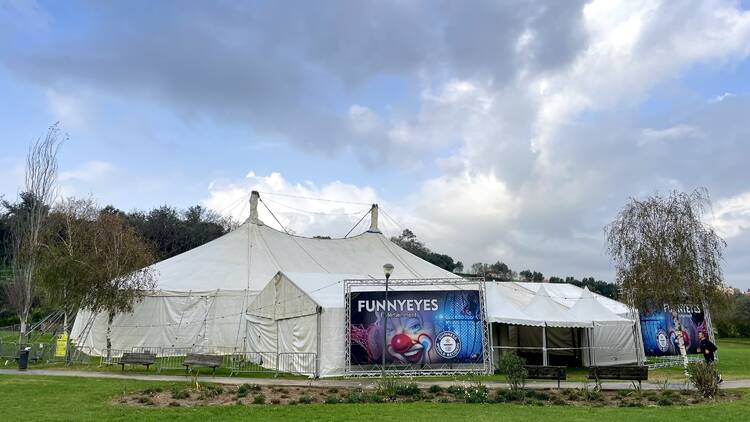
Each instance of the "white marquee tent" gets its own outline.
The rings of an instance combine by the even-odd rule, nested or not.
[[[307,238],[288,234],[268,227],[257,216],[258,195],[255,191],[251,197],[251,217],[236,230],[204,245],[153,265],[159,288],[135,306],[133,313],[116,315],[111,324],[112,350],[130,350],[134,347],[154,347],[201,351],[205,353],[252,352],[272,352],[262,362],[264,366],[274,366],[280,354],[315,354],[316,373],[323,376],[342,375],[345,351],[344,279],[382,279],[383,263],[394,264],[393,279],[442,279],[459,277],[409,253],[388,240],[377,228],[377,206],[373,206],[370,229],[359,235],[342,239]],[[580,344],[572,344],[590,350],[582,363],[586,365],[640,362],[642,354],[635,320],[625,305],[568,284],[487,282],[486,287],[487,321],[493,323],[494,344],[500,348],[531,345],[538,347],[549,339],[552,346],[569,344],[564,330],[580,330]],[[106,349],[107,315],[94,315],[84,310],[77,316],[71,335],[77,346],[94,355],[103,355]],[[513,332],[500,330],[500,326],[518,327]]]

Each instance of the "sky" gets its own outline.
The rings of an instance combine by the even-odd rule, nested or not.
[[[380,227],[391,236],[408,227],[431,248],[466,263],[504,261],[517,271],[528,268],[550,275],[614,279],[613,268],[605,252],[603,228],[631,197],[706,187],[713,203],[706,217],[727,242],[723,271],[728,285],[750,289],[750,1],[742,1],[396,1],[131,1],[127,2],[0,0],[0,194],[14,199],[23,185],[23,162],[29,144],[57,121],[68,137],[60,154],[60,196],[89,196],[124,210],[147,209],[165,204],[183,208],[198,203],[238,219],[247,218],[249,192],[255,189],[286,228],[298,234],[342,237],[375,201],[385,213]],[[273,218],[263,209],[260,217],[274,227]]]

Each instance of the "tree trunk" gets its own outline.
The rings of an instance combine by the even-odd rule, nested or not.
[[[67,310],[64,311],[63,334],[66,340],[65,343],[65,358],[64,358],[66,365],[70,364],[71,359],[70,358],[70,339],[68,325],[69,325],[68,314]]]
[[[19,347],[22,346],[26,345],[28,341],[27,326],[27,319],[25,315],[24,315],[20,322],[20,326],[19,341],[18,340]]]
[[[108,322],[106,334],[106,344],[107,350],[106,354],[107,362],[108,365],[111,364],[111,327],[113,320],[114,316],[114,312],[109,312],[108,315]]]
[[[672,314],[676,338],[677,338],[680,354],[682,358],[683,362],[683,366],[687,375],[688,360],[687,353],[682,332],[682,328],[679,319],[678,313],[674,310],[672,310]]]

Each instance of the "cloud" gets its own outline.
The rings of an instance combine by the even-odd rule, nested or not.
[[[52,29],[49,38],[29,51],[3,44],[2,64],[16,76],[67,99],[78,99],[79,89],[101,98],[115,97],[134,107],[144,104],[167,110],[184,122],[206,119],[219,125],[241,126],[260,136],[322,157],[351,152],[366,167],[387,162],[412,193],[386,204],[377,193],[377,178],[367,187],[347,183],[345,173],[334,184],[287,180],[279,173],[253,174],[240,181],[216,180],[209,189],[208,207],[243,218],[243,202],[250,190],[368,203],[379,202],[403,225],[412,228],[434,248],[466,261],[507,259],[511,265],[560,274],[611,276],[611,270],[603,250],[601,229],[630,196],[641,196],[661,190],[707,186],[717,200],[717,222],[732,240],[728,260],[746,255],[744,196],[746,192],[750,97],[738,93],[687,105],[674,95],[672,109],[654,118],[642,106],[666,84],[683,85],[682,76],[701,65],[719,69],[747,60],[750,50],[750,13],[731,1],[594,1],[586,2],[410,2],[295,3],[293,15],[284,1],[255,4],[168,2],[134,4],[94,2],[75,37]],[[305,234],[339,234],[365,206],[328,203],[266,195],[283,224]],[[352,215],[330,217],[296,212],[292,208]],[[381,81],[390,77],[409,88],[401,91]],[[23,24],[6,30],[23,36]]]
[[[245,221],[249,215],[249,199],[251,191],[256,190],[261,192],[261,198],[267,205],[259,204],[259,217],[263,222],[282,231],[276,217],[284,228],[298,234],[309,236],[320,235],[343,237],[346,233],[370,208],[371,204],[378,202],[377,194],[372,187],[362,187],[337,181],[321,185],[308,181],[297,183],[287,181],[281,174],[276,172],[263,176],[250,172],[242,181],[215,181],[209,187],[209,197],[204,201],[204,205],[221,214],[239,221]],[[366,231],[369,217],[358,232]]]

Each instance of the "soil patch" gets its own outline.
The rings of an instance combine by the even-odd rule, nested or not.
[[[455,385],[446,389],[435,385],[426,389],[419,388],[414,384],[402,384],[392,388],[375,387],[366,389],[355,388],[291,387],[244,384],[240,386],[227,386],[216,384],[203,384],[197,389],[186,386],[167,389],[156,387],[126,394],[113,400],[114,404],[142,407],[176,407],[242,405],[298,405],[316,403],[334,404],[345,403],[403,403],[424,402],[447,403],[514,403],[522,405],[543,406],[633,407],[686,406],[712,402],[728,402],[742,399],[742,393],[733,391],[721,391],[718,397],[706,399],[693,390],[675,391],[671,390],[655,391],[624,390],[614,391],[600,391],[593,389],[531,390],[512,391],[504,389],[490,390],[480,384],[469,386]]]

